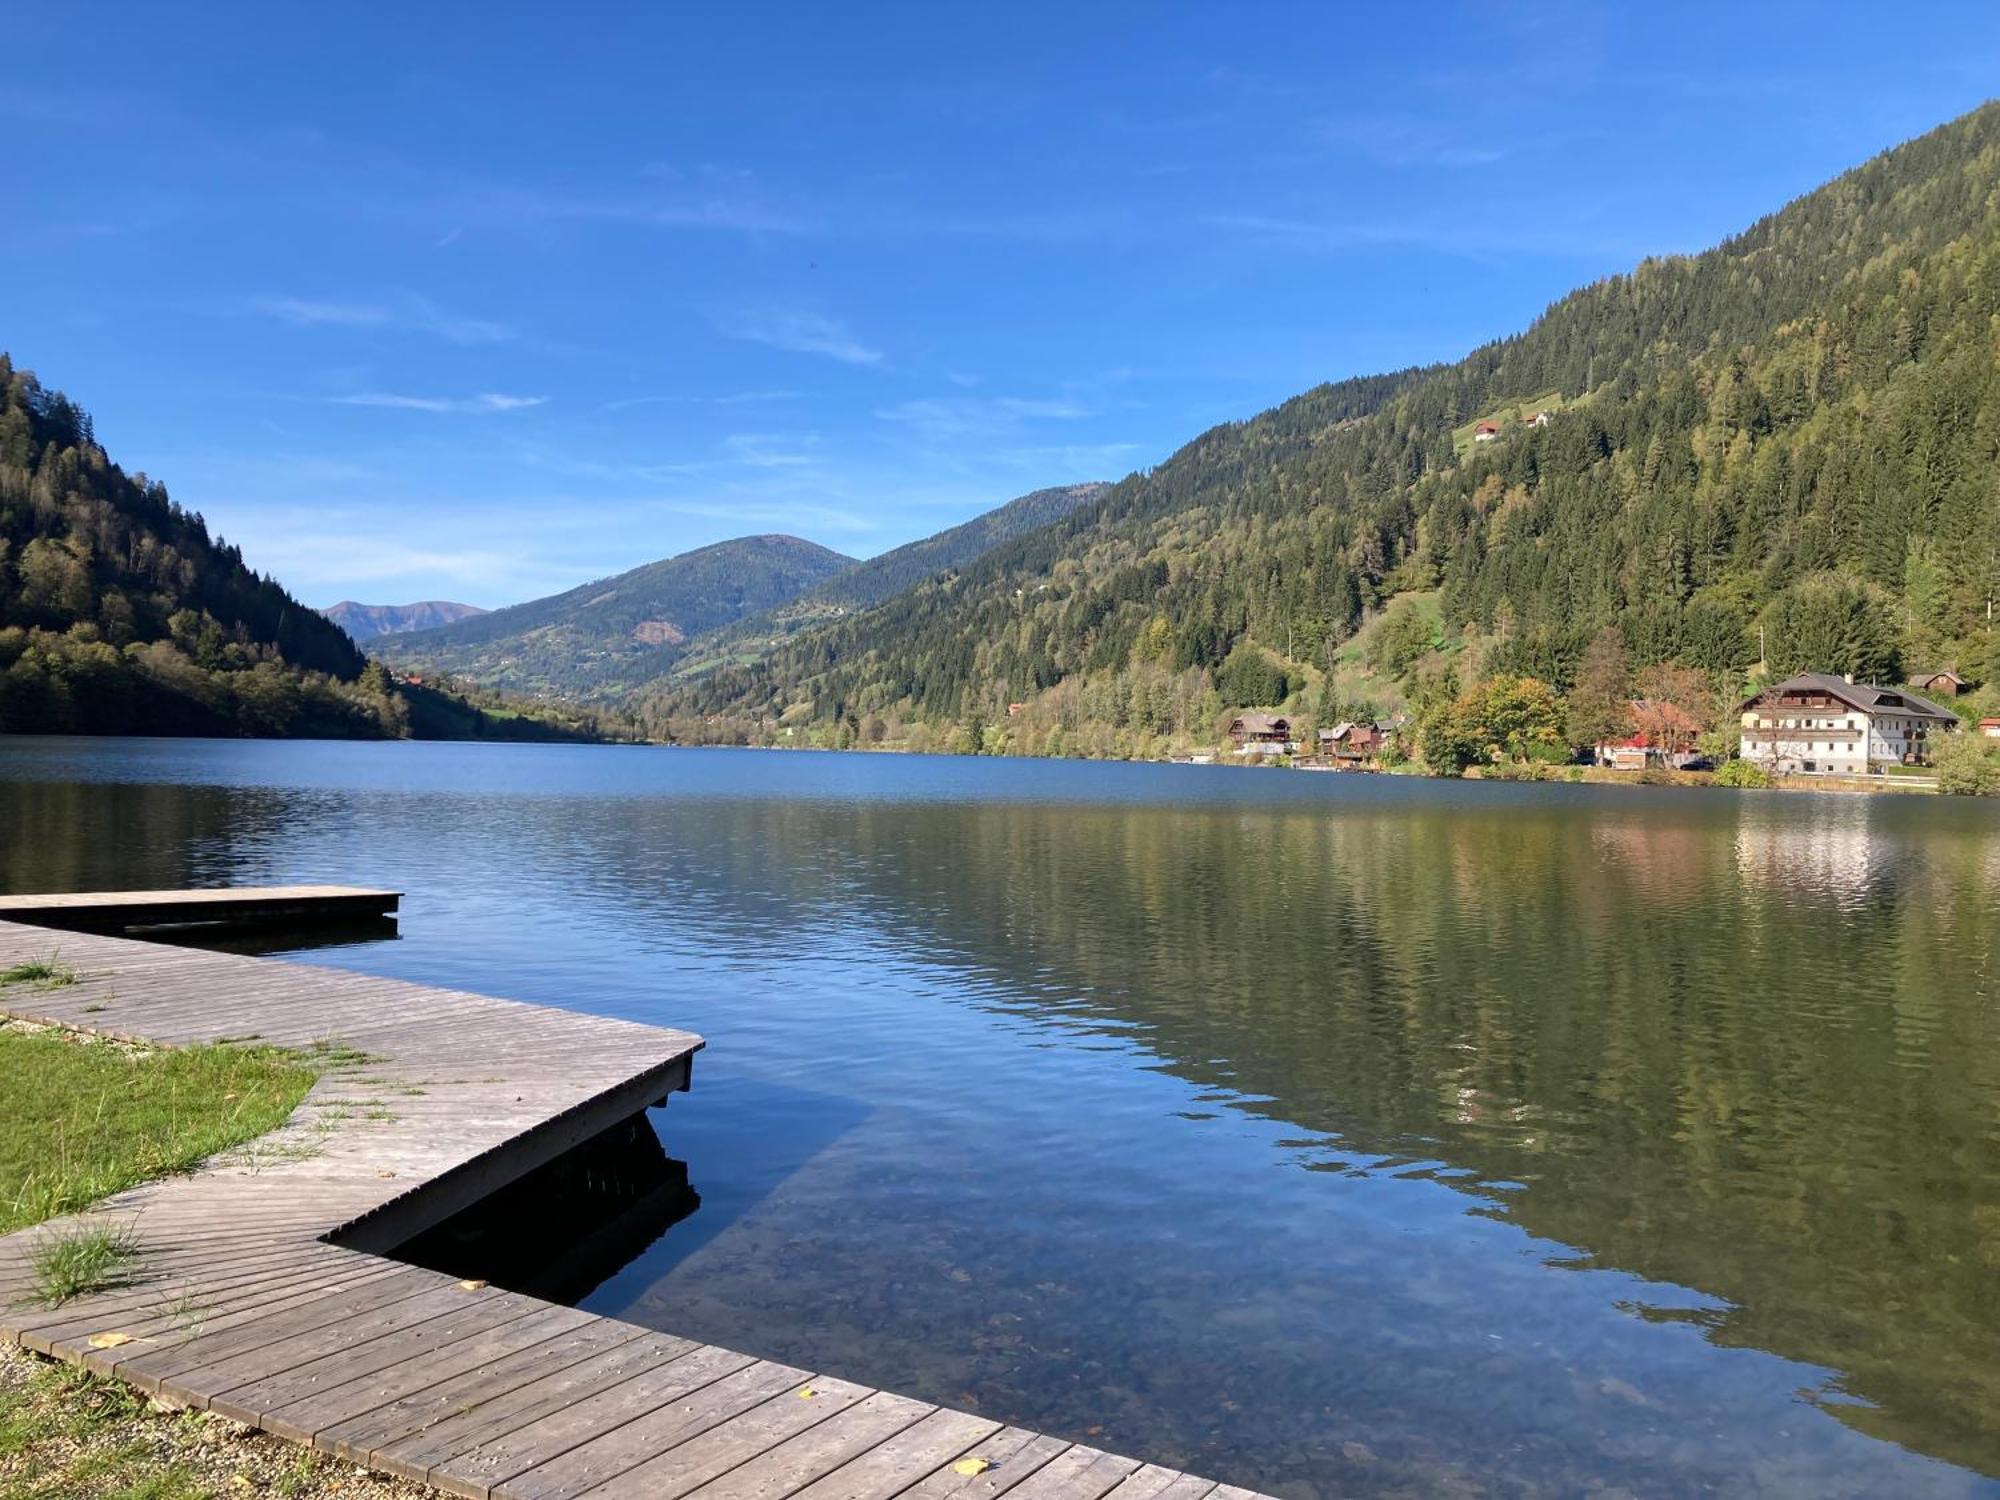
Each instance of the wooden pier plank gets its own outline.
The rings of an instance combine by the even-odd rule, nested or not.
[[[911,1425],[797,1491],[792,1500],[891,1500],[931,1473],[968,1455],[975,1446],[1002,1431],[999,1422],[947,1409],[936,1409]]]
[[[480,1369],[420,1386],[379,1406],[323,1428],[314,1437],[315,1446],[355,1464],[367,1464],[419,1480],[430,1465],[429,1460],[404,1467],[403,1452],[409,1448],[419,1449],[450,1422],[472,1422],[518,1391],[550,1381],[604,1353],[648,1336],[635,1327],[588,1315],[581,1324],[535,1346],[495,1359]],[[556,1405],[566,1404],[566,1398],[557,1396]]]

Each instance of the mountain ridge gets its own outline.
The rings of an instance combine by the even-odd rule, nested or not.
[[[800,631],[876,605],[932,575],[960,568],[990,549],[1070,512],[1110,488],[1107,481],[1089,481],[1034,490],[954,526],[869,558],[768,613],[745,619],[702,642],[703,649],[675,664],[675,676],[699,672],[729,659],[753,657]]]
[[[322,610],[322,614],[345,630],[357,644],[383,636],[437,627],[491,612],[482,607],[452,601],[428,600],[399,605],[370,605],[351,600],[343,600]]]
[[[685,642],[752,613],[772,608],[854,565],[856,560],[796,536],[768,533],[718,542],[591,581],[561,592],[427,630],[380,638],[376,644],[385,656],[401,665],[451,673],[499,690],[550,696],[616,696],[632,684],[665,671]]]

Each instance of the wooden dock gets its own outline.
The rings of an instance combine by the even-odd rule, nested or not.
[[[399,909],[400,892],[348,886],[297,885],[272,887],[75,893],[0,896],[0,919],[80,932],[118,933],[141,929],[253,924],[291,924],[309,922],[347,922],[390,916]]]
[[[1247,1491],[991,1420],[382,1258],[413,1235],[687,1084],[700,1037],[672,1030],[349,973],[0,921],[0,969],[59,951],[75,984],[0,988],[0,1013],[161,1045],[238,1039],[322,1050],[329,1067],[285,1127],[195,1172],[128,1190],[79,1215],[0,1237],[0,1337],[340,1457],[477,1500],[619,1500],[1200,1500],[1259,1500]],[[53,1308],[33,1303],[33,1247],[82,1224],[128,1226],[141,1248],[133,1283]]]

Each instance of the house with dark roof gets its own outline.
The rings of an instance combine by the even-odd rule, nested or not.
[[[1391,732],[1387,726],[1364,722],[1344,721],[1329,728],[1321,728],[1317,734],[1318,760],[1327,765],[1354,767],[1367,765],[1380,758],[1387,748]]]
[[[1272,755],[1289,753],[1297,749],[1292,740],[1292,727],[1288,718],[1281,715],[1258,712],[1239,713],[1230,723],[1229,734],[1238,755]]]
[[[1932,738],[1958,728],[1957,716],[1904,688],[1854,682],[1831,674],[1805,673],[1774,684],[1741,704],[1740,756],[1773,772],[1864,773],[1889,765],[1927,765]]]
[[[1926,693],[1942,696],[1957,696],[1967,688],[1968,682],[1953,670],[1917,673],[1909,679],[1909,685]]]

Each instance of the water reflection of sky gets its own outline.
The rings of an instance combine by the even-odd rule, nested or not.
[[[297,878],[393,883],[410,891],[401,941],[314,955],[316,960],[697,1028],[710,1038],[693,1089],[658,1119],[669,1150],[688,1162],[703,1207],[595,1293],[590,1306],[1293,1494],[1968,1494],[2000,1491],[1972,1471],[1992,1466],[1990,1302],[1944,1259],[1979,1255],[1972,1203],[1993,1200],[2000,1042],[1987,1021],[1996,836],[1991,810],[1818,798],[1463,786],[1245,771],[616,750],[21,742],[0,750],[0,879],[15,888]],[[1833,1004],[1830,981],[1867,953],[1902,975]],[[1891,1318],[1867,1306],[1913,1280],[1928,1288]],[[1895,1183],[1918,1160],[1943,1181]],[[1928,1119],[1895,1102],[1924,1088]]]

